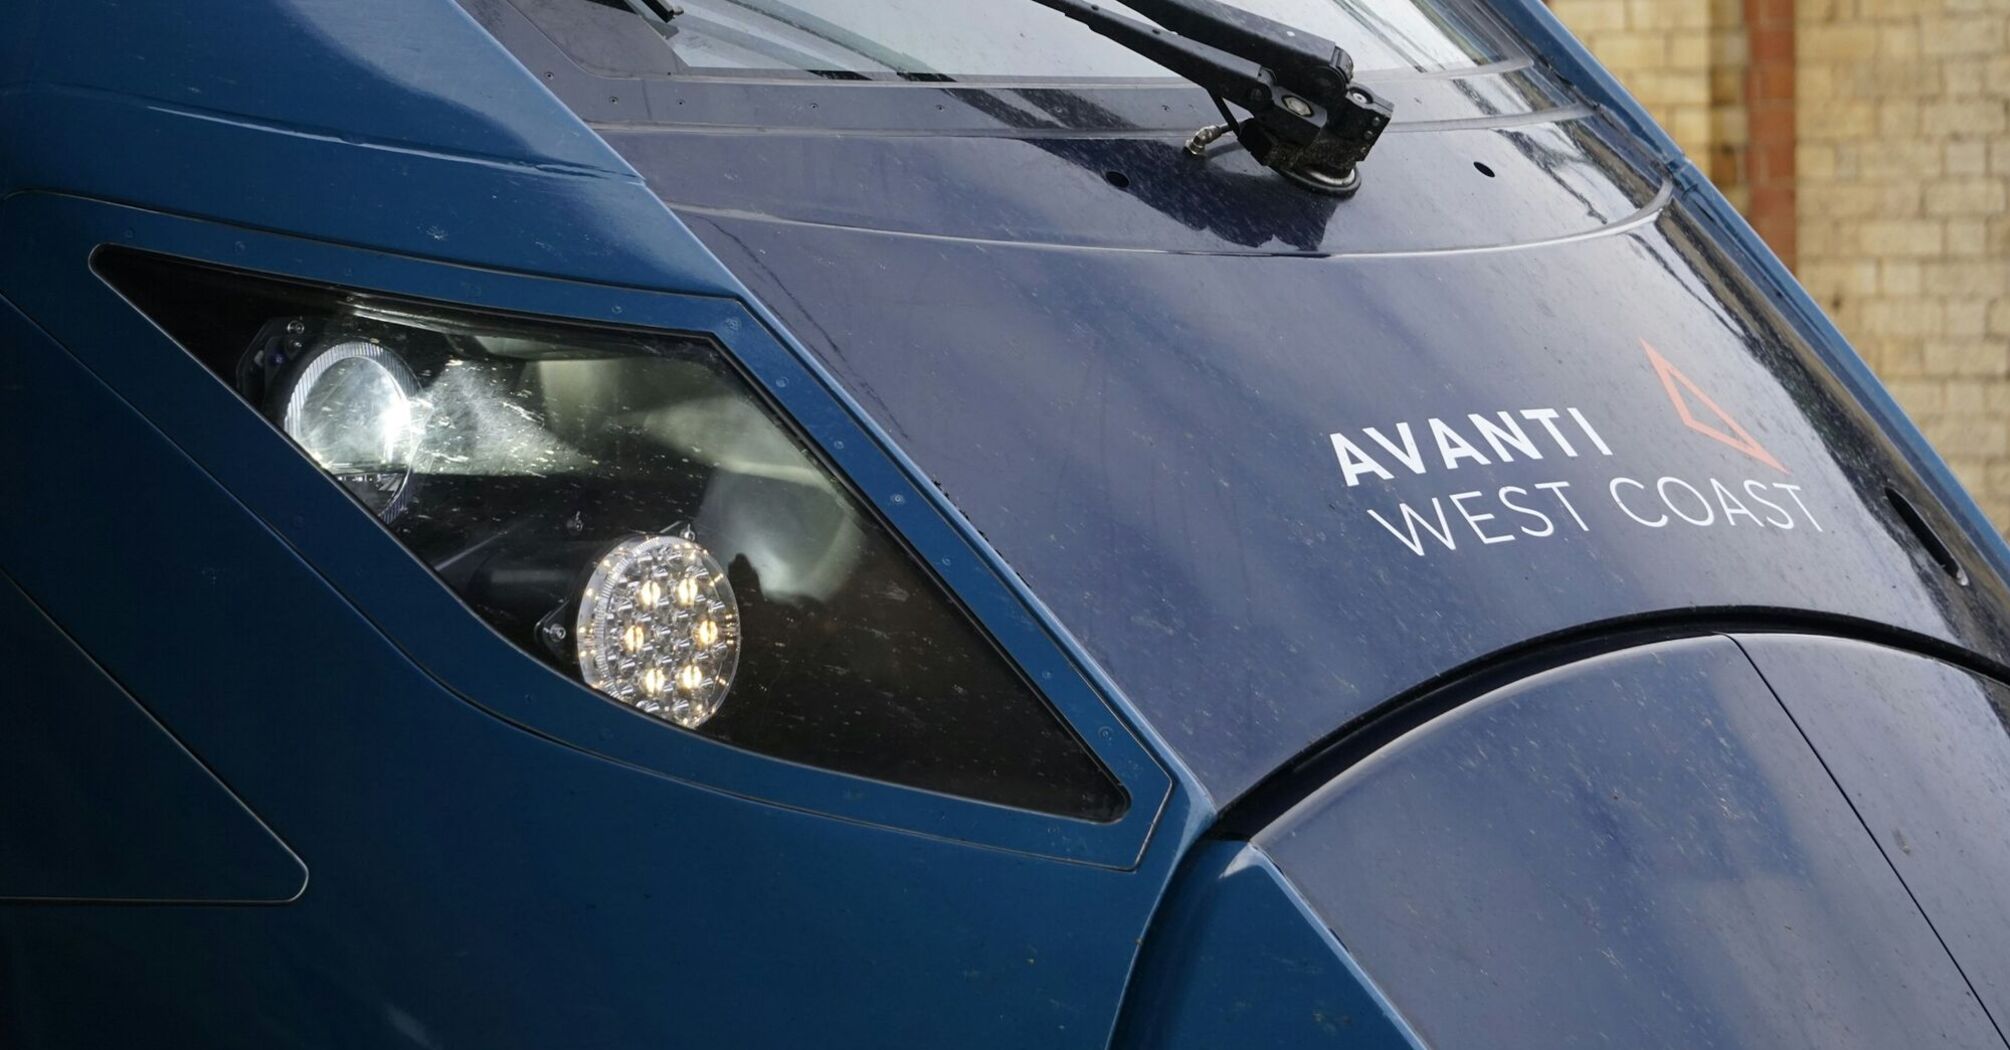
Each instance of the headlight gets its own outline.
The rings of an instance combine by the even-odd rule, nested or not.
[[[715,345],[700,337],[491,316],[468,310],[305,285],[109,248],[97,258],[98,271],[262,413],[507,639],[604,696],[665,724],[637,732],[689,730],[781,758],[941,792],[1089,819],[1113,819],[1125,806],[1122,790],[944,589],[754,389]]]
[[[271,399],[282,429],[317,463],[341,480],[363,502],[382,515],[392,512],[410,472],[409,453],[414,432],[412,413],[417,384],[409,369],[393,354],[366,340],[351,340],[322,347],[295,362],[285,382]]]
[[[717,711],[736,674],[739,645],[738,608],[724,568],[697,542],[679,535],[630,538],[618,544],[596,563],[579,604],[575,641],[582,677],[587,685],[650,714],[692,729],[704,723]]]

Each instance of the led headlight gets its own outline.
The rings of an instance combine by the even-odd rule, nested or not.
[[[256,275],[110,247],[93,258],[101,273],[376,515],[386,530],[495,631],[555,671],[664,724],[634,732],[684,731],[777,759],[989,802],[1103,820],[1127,805],[1120,786],[916,557],[709,337],[522,317]]]
[[[415,397],[419,386],[412,373],[395,355],[370,341],[352,339],[318,349],[297,362],[274,397],[279,425],[293,440],[375,512],[388,517],[409,481]]]
[[[598,561],[579,604],[575,636],[582,679],[589,686],[655,717],[696,729],[719,710],[739,665],[739,610],[724,569],[700,544],[681,536],[658,535],[623,540]]]

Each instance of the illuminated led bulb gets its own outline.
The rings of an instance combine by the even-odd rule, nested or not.
[[[581,601],[574,634],[582,677],[588,686],[654,717],[693,729],[714,716],[726,697],[736,671],[740,638],[737,604],[724,570],[700,544],[677,535],[637,536],[615,545],[596,564]]]
[[[371,342],[352,339],[317,349],[301,359],[279,386],[274,407],[281,426],[311,457],[381,517],[392,518],[410,475],[418,382],[408,367],[393,353]]]

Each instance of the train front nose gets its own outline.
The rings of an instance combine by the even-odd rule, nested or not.
[[[1979,829],[2010,810],[1979,758],[1967,777],[1926,753],[1951,733],[2003,746],[1987,683],[1947,664],[1860,643],[1785,635],[1735,639],[1715,636],[1643,644],[1542,671],[1447,709],[1426,704],[1380,731],[1386,739],[1247,836],[1202,850],[1153,940],[1127,1032],[1136,1046],[1287,1045],[1426,1046],[1442,1050],[1559,1046],[1816,1048],[1922,1046],[2001,1047],[1985,1001],[2001,1003],[2003,962],[1986,951],[2005,913],[1984,891],[2005,847]],[[1902,826],[1910,850],[1893,863],[1864,819]]]

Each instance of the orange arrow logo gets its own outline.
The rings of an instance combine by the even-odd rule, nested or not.
[[[1643,338],[1641,344],[1682,421],[1688,427],[1742,452],[1784,473],[1791,473],[1744,428],[1710,398],[1700,387],[1674,366]],[[1703,405],[1721,426],[1715,426],[1698,419],[1684,394]]]

